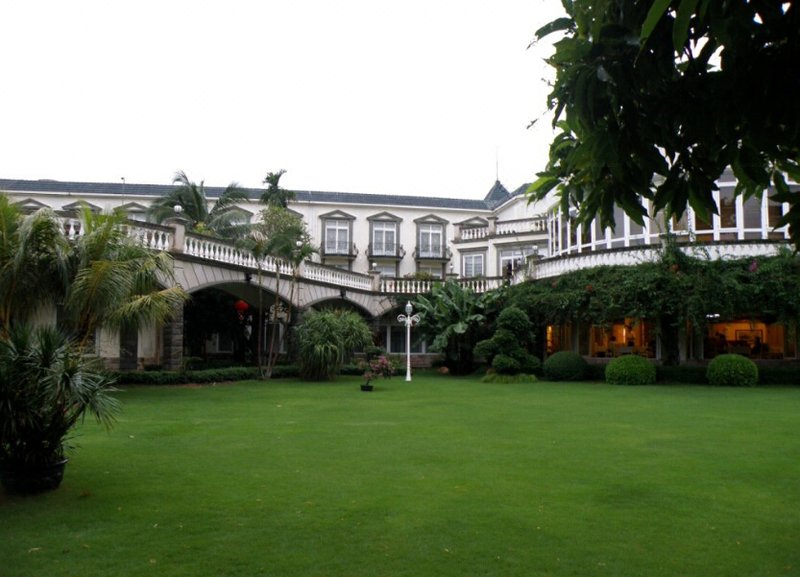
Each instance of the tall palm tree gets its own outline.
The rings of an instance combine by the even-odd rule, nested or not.
[[[265,184],[267,184],[267,188],[260,198],[260,202],[268,206],[287,208],[289,201],[294,199],[295,195],[294,191],[288,190],[280,187],[279,181],[286,172],[285,168],[275,172],[268,172],[263,182]]]
[[[188,220],[190,229],[196,232],[227,238],[240,236],[244,212],[237,206],[238,202],[248,201],[248,193],[235,182],[230,183],[211,207],[211,201],[207,196],[203,180],[198,184],[190,180],[184,171],[178,171],[173,178],[173,184],[178,185],[171,192],[155,201],[147,211],[151,220],[160,223],[175,216],[174,208],[178,204],[182,209],[181,216]]]

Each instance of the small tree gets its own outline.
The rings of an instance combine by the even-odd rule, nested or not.
[[[301,325],[296,328],[298,351],[298,363],[301,377],[313,380],[333,380],[340,371],[343,364],[356,350],[362,350],[372,343],[372,336],[367,324],[361,316],[352,311],[332,310],[316,311],[312,310],[306,314]]]
[[[517,306],[510,306],[503,309],[497,319],[497,328],[491,338],[478,342],[474,349],[474,353],[485,358],[490,366],[499,373],[505,374],[532,373],[538,372],[541,365],[540,360],[529,352],[533,339],[533,325],[524,311]]]

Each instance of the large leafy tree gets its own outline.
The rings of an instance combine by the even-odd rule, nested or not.
[[[645,213],[640,199],[650,199],[655,209],[679,217],[689,205],[706,217],[717,210],[711,194],[724,169],[731,166],[738,181],[737,192],[749,197],[774,186],[776,199],[791,204],[786,218],[794,244],[800,246],[800,205],[797,192],[786,181],[800,182],[800,16],[796,2],[755,0],[561,0],[567,14],[536,31],[538,40],[553,33],[563,33],[549,62],[557,71],[549,102],[558,131],[550,148],[549,164],[529,190],[532,198],[543,198],[556,187],[564,207],[578,206],[580,222],[599,216],[603,225],[613,224],[613,206],[618,205],[640,223]]]
[[[444,283],[435,285],[429,295],[421,295],[415,299],[414,304],[420,315],[419,330],[431,340],[430,350],[443,352],[449,367],[454,373],[467,374],[473,370],[474,348],[478,341],[487,336],[489,322],[487,322],[493,311],[493,306],[503,295],[503,291],[495,291],[479,294],[453,280],[449,280]]]
[[[181,206],[181,217],[187,220],[191,231],[229,238],[239,236],[243,230],[244,213],[236,204],[248,200],[247,192],[234,182],[228,185],[217,199],[213,201],[207,196],[204,180],[198,184],[190,180],[184,171],[178,171],[172,180],[177,186],[167,194],[153,202],[148,211],[149,218],[159,223],[176,216],[174,207]]]

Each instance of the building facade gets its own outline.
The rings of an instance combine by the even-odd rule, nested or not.
[[[597,222],[577,225],[574,214],[564,213],[554,201],[529,204],[524,185],[510,192],[497,181],[482,200],[304,191],[297,191],[288,208],[302,216],[318,252],[300,274],[307,283],[299,288],[306,307],[330,302],[354,305],[373,322],[380,343],[393,353],[406,352],[402,328],[396,321],[397,308],[414,294],[428,290],[432,281],[453,277],[477,290],[489,290],[503,282],[544,281],[581,269],[611,265],[632,265],[657,258],[667,233],[689,254],[701,252],[706,258],[725,259],[774,255],[788,245],[788,231],[778,223],[789,206],[773,200],[769,193],[746,200],[734,194],[735,180],[727,173],[714,193],[719,212],[706,220],[689,208],[680,220],[666,220],[655,214],[640,226],[617,208],[614,228],[601,228]],[[27,212],[46,206],[63,215],[67,223],[83,205],[95,211],[125,210],[131,220],[144,221],[149,204],[174,189],[169,185],[69,182],[0,179],[0,189]],[[680,338],[680,359],[706,359],[722,352],[736,352],[768,360],[795,359],[798,353],[796,327],[751,317],[708,319],[705,338],[697,338],[690,326]],[[240,273],[249,266],[235,250],[208,239],[187,237],[176,250],[185,258],[183,282],[197,302],[232,302],[237,299],[252,303],[257,299],[251,283],[252,273]],[[650,319],[621,318],[608,325],[594,326],[578,321],[546,328],[547,352],[568,349],[599,359],[634,353],[661,360],[663,352],[657,330]],[[236,335],[217,332],[193,347],[185,346],[185,355],[236,353]],[[135,356],[138,366],[158,361],[164,342],[163,331],[151,330],[139,335]],[[120,339],[114,334],[99,339],[99,353],[109,359],[122,358]],[[243,215],[258,220],[260,190],[248,190],[251,201],[239,205]],[[204,260],[215,259],[228,261],[221,270],[203,265]],[[416,341],[411,351],[419,356],[427,353],[425,341]],[[207,187],[206,192],[212,202],[224,189]],[[262,290],[280,293],[280,287],[261,286]],[[187,309],[187,327],[196,312]],[[176,241],[167,230],[157,233]],[[283,301],[296,297],[279,295]]]

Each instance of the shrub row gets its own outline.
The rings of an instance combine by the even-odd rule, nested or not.
[[[255,379],[259,377],[257,367],[227,367],[227,368],[180,371],[135,371],[115,372],[118,384],[129,385],[172,385],[192,383],[208,383]],[[565,357],[556,353],[547,359],[543,365],[544,380],[579,380],[606,381],[606,369],[610,364],[587,364],[583,358],[573,353]],[[655,369],[656,382],[660,383],[708,385],[707,366],[695,365],[662,366],[646,362]],[[789,385],[800,386],[800,366],[778,366],[760,365],[758,369],[757,385]],[[289,378],[298,376],[298,368],[294,365],[277,365],[273,372],[273,378]],[[362,375],[364,371],[363,365],[352,364],[343,366],[340,375]],[[631,356],[615,358],[613,362],[627,358],[642,358]],[[556,361],[550,361],[555,357]]]
[[[544,379],[552,381],[579,380],[618,382],[621,384],[650,383],[707,385],[711,384],[728,386],[789,385],[800,386],[800,366],[782,365],[756,365],[750,359],[740,356],[736,359],[717,361],[724,364],[724,373],[734,373],[733,377],[718,377],[711,383],[707,375],[710,366],[713,374],[720,374],[719,366],[712,361],[706,365],[687,365],[667,366],[657,365],[646,359],[632,355],[628,355],[614,359],[608,364],[583,364],[577,359],[582,357],[573,352],[563,355],[559,352],[552,355],[545,362],[543,366]],[[612,379],[608,380],[607,367],[612,366]],[[754,368],[758,369],[755,384],[752,378]],[[629,364],[641,367],[632,369]],[[650,376],[655,372],[655,382]],[[583,373],[579,372],[583,365]]]
[[[207,383],[259,379],[259,367],[227,367],[225,368],[179,371],[118,371],[113,373],[119,385],[172,385],[192,383]],[[273,371],[272,378],[298,377],[298,368],[294,365],[277,365]]]

